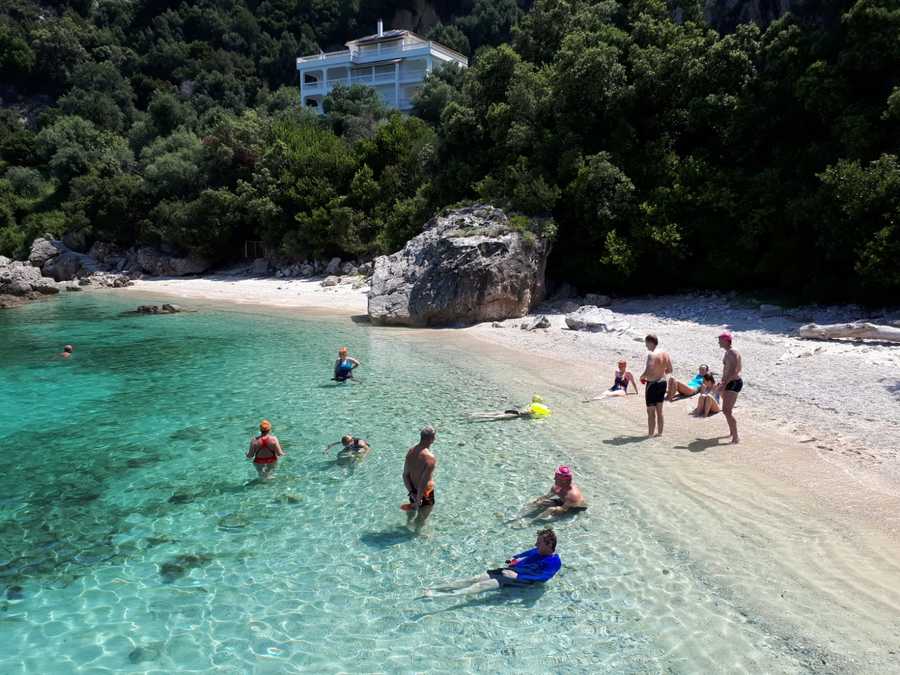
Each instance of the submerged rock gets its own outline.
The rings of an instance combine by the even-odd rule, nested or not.
[[[212,556],[204,554],[184,554],[164,563],[160,567],[160,573],[164,583],[172,583],[176,580],[186,575],[191,569],[204,566],[213,560]]]
[[[428,221],[423,232],[409,241],[403,249],[389,256],[380,256],[375,262],[368,302],[368,314],[374,323],[390,325],[433,326],[490,321],[523,316],[543,298],[546,261],[551,246],[548,240],[512,226],[504,212],[491,206],[477,205],[452,211]]]

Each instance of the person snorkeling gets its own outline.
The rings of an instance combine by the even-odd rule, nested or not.
[[[342,445],[342,449],[338,452],[337,461],[340,464],[345,464],[353,462],[359,462],[363,460],[372,449],[366,440],[353,437],[352,435],[344,435],[340,441],[329,444],[325,449],[325,453],[338,444]]]
[[[533,394],[531,403],[527,407],[521,408],[513,408],[502,411],[493,411],[469,413],[468,417],[473,420],[498,420],[522,418],[542,418],[550,416],[552,411],[546,406],[542,397],[537,394]]]
[[[341,347],[338,352],[338,358],[335,363],[334,368],[334,374],[332,379],[339,382],[343,382],[353,378],[353,370],[360,366],[360,362],[355,358],[348,356],[348,351],[347,347]]]
[[[265,480],[271,478],[279,457],[287,455],[283,450],[277,437],[271,434],[272,426],[270,421],[264,419],[259,425],[260,435],[252,439],[246,457],[252,459],[260,479]]]

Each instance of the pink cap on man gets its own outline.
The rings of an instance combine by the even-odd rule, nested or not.
[[[722,332],[718,337],[719,339],[723,339],[730,343],[733,341],[733,337],[731,333],[727,331]]]

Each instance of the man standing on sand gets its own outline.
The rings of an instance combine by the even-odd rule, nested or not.
[[[650,352],[647,357],[645,369],[641,376],[641,382],[645,384],[645,399],[648,417],[648,434],[651,438],[655,435],[661,436],[663,432],[663,402],[666,396],[668,375],[672,373],[672,365],[670,357],[666,351],[656,351],[659,342],[657,336],[649,333],[645,339],[646,348]],[[658,426],[658,432],[654,433]]]
[[[742,389],[743,383],[741,378],[742,364],[740,354],[732,348],[733,335],[726,331],[718,336],[718,342],[720,347],[725,350],[723,361],[723,374],[719,384],[719,388],[722,399],[722,412],[728,424],[732,443],[735,444],[739,443],[739,439],[736,420],[733,414],[733,409],[739,393]]]
[[[405,460],[403,472],[403,480],[408,492],[410,505],[407,511],[407,523],[415,522],[415,530],[419,531],[429,516],[435,503],[433,475],[436,467],[436,459],[430,448],[436,438],[436,430],[430,426],[426,426],[420,430],[420,442],[408,450]]]

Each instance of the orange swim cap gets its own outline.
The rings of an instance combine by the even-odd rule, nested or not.
[[[260,431],[265,432],[270,432],[272,428],[271,422],[267,420],[263,420],[259,425],[259,427]]]

